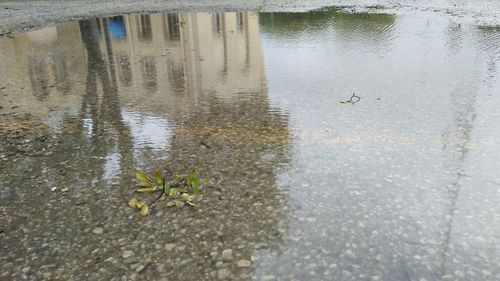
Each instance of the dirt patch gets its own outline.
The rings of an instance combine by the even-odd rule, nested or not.
[[[28,115],[24,116],[0,116],[0,157],[4,159],[9,159],[15,157],[22,157],[26,155],[30,155],[34,156],[43,154],[46,149],[50,147],[53,133],[50,127],[31,116]]]

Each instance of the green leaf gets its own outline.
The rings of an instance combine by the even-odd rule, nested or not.
[[[191,183],[191,186],[194,192],[197,193],[199,189],[199,180],[196,178],[194,178]]]
[[[170,188],[168,192],[169,196],[173,197],[177,197],[178,193],[178,189],[176,188]]]
[[[143,193],[147,193],[154,192],[156,189],[153,187],[149,187],[147,188],[141,188],[137,189],[137,192]]]
[[[186,177],[186,183],[189,187],[190,185],[191,187],[193,180],[197,179],[196,177],[196,173],[195,168],[192,168],[192,169],[188,174]]]
[[[141,201],[137,201],[136,206],[137,208],[141,209],[146,205],[145,202]]]
[[[173,201],[168,202],[165,206],[166,207],[168,207],[168,208],[176,206],[176,203]]]
[[[128,202],[129,207],[134,208],[136,208],[137,207],[138,199],[134,197]]]
[[[144,173],[138,171],[135,173],[136,179],[137,179],[142,182],[145,183],[149,183],[147,184],[152,185],[152,180]]]
[[[163,181],[163,177],[160,171],[155,170],[154,172],[153,170],[153,176],[154,176],[156,180],[156,184],[159,186],[162,186]]]
[[[152,184],[146,182],[142,182],[138,184],[137,187],[142,188],[152,187]]]
[[[189,197],[189,194],[187,193],[182,193],[180,196],[180,200],[187,201]]]

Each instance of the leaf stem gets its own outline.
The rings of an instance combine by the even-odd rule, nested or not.
[[[148,207],[150,207],[164,195],[166,191],[166,188],[165,177],[162,177],[162,181],[163,189],[160,195],[154,200],[149,204],[148,203]]]

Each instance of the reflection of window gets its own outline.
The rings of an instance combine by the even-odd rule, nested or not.
[[[167,23],[166,21],[167,29],[168,33],[166,33],[166,38],[171,41],[175,41],[180,40],[180,32],[179,19],[179,15],[177,14],[170,13],[166,15],[166,17]]]
[[[212,15],[212,31],[214,35],[216,35],[220,34],[221,30],[221,14],[219,13],[215,13],[213,14]]]
[[[168,59],[168,70],[167,70],[170,83],[173,87],[177,89],[185,87],[184,86],[184,66],[182,62],[176,62],[170,59]],[[182,90],[178,92],[182,93]]]
[[[125,25],[124,18],[121,16],[117,16],[109,18],[108,23],[108,30],[111,35],[111,38],[118,40],[123,40],[127,38],[126,26]]]
[[[132,73],[131,68],[130,61],[127,55],[126,54],[122,54],[120,55],[119,56],[119,78],[122,85],[127,86],[127,87],[131,85],[132,77]]]
[[[53,66],[54,76],[56,84],[56,88],[61,92],[65,94],[67,94],[70,89],[71,89],[70,74],[69,63],[66,56],[64,55],[56,55],[52,57],[54,61]]]
[[[40,100],[44,100],[49,94],[49,82],[47,64],[44,58],[38,57],[29,57],[28,64],[29,74],[32,86],[33,95],[37,97]]]
[[[151,20],[150,15],[141,15],[139,16],[138,29],[138,35],[139,39],[144,40],[151,40],[152,38],[152,31]]]
[[[237,12],[236,15],[236,21],[238,30],[240,30],[240,32],[243,28],[243,13],[239,12]]]
[[[152,92],[156,91],[157,83],[157,70],[156,66],[155,57],[151,56],[145,56],[147,57],[143,57],[140,61],[142,66],[143,82],[143,84],[146,90],[148,90]]]

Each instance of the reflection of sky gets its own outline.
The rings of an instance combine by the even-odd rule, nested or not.
[[[110,154],[106,156],[104,168],[104,173],[103,178],[107,180],[115,178],[119,176],[121,171],[120,164],[120,154],[116,151],[114,151],[110,153]]]
[[[142,149],[146,147],[158,151],[167,150],[169,146],[169,141],[171,134],[170,128],[172,124],[167,119],[159,117],[150,116],[140,113],[131,111],[127,109],[122,109],[122,118],[125,123],[130,129],[133,140],[134,149]]]

